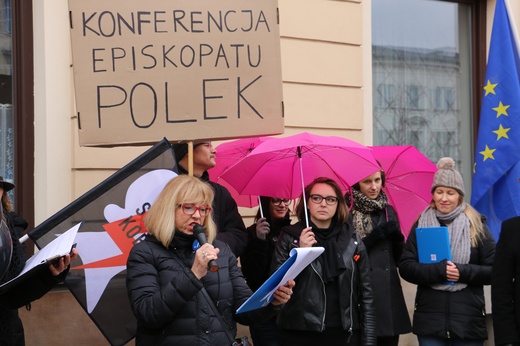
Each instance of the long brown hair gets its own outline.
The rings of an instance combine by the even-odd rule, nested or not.
[[[4,191],[2,197],[1,201],[2,203],[2,207],[6,212],[10,212],[14,210],[13,209],[12,203],[9,197],[8,196],[7,192]]]
[[[317,184],[324,184],[328,185],[333,188],[335,194],[338,199],[338,204],[337,209],[332,219],[332,223],[341,224],[345,223],[348,217],[348,208],[344,197],[340,187],[335,181],[329,178],[323,177],[319,177],[305,187],[305,194],[300,197],[300,200],[296,208],[296,213],[299,220],[305,220],[305,205],[303,200],[303,196],[305,195],[307,204],[309,203],[310,194],[313,188]]]

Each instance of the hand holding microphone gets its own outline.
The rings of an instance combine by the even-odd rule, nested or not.
[[[202,247],[203,245],[208,243],[207,240],[205,232],[205,228],[201,225],[197,224],[193,226],[193,233],[196,238]],[[208,269],[212,272],[216,272],[219,268],[215,260],[211,259],[208,263]],[[202,260],[206,260],[208,253],[202,249],[198,249],[203,251],[202,252]],[[218,254],[218,249],[215,249],[217,252]]]

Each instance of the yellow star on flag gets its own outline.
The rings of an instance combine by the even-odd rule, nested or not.
[[[494,160],[493,153],[497,150],[495,149],[490,149],[486,144],[485,150],[480,152],[484,157],[483,161],[485,161],[489,158]]]
[[[503,127],[500,123],[500,126],[498,130],[492,131],[493,133],[497,134],[497,141],[502,138],[506,138],[509,139],[507,132],[512,128],[503,128]]]
[[[500,100],[498,107],[493,108],[491,108],[497,112],[497,119],[500,115],[504,115],[508,116],[507,111],[507,110],[510,106],[511,105],[504,106]]]
[[[498,85],[498,83],[494,84],[490,84],[492,83],[488,80],[487,84],[488,85],[484,86],[484,90],[486,91],[485,96],[486,96],[490,93],[496,95],[494,88]]]

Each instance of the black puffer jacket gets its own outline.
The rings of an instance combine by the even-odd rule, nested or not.
[[[362,331],[363,345],[376,345],[375,316],[370,278],[368,258],[365,246],[357,240],[354,231],[346,224],[336,227],[342,227],[342,232],[346,232],[350,240],[348,245],[343,251],[342,255],[346,268],[339,276],[338,280],[339,284],[338,288],[342,313],[341,322],[344,330]],[[322,268],[317,258],[296,277],[296,284],[291,298],[278,316],[278,324],[281,328],[296,331],[300,330],[311,331],[323,331],[324,325],[326,300],[325,287],[322,277]],[[301,221],[293,225],[283,228],[275,250],[273,261],[273,269],[278,268],[289,256],[290,250],[295,247],[299,247],[299,238],[302,231],[305,227],[305,223]]]
[[[368,252],[370,264],[374,299],[376,308],[377,328],[377,336],[392,336],[411,332],[411,324],[407,307],[404,298],[397,266],[403,250],[404,244],[404,237],[402,234],[395,211],[392,206],[388,206],[384,209],[378,210],[370,213],[373,229],[363,240]],[[348,222],[352,226],[352,214],[350,212]]]
[[[497,244],[495,261],[493,265],[492,284],[492,307],[493,323],[495,344],[499,346],[516,345],[520,345],[520,239],[520,215],[502,222],[499,239]]]
[[[417,335],[447,338],[454,337],[471,340],[487,340],[485,304],[483,286],[491,284],[492,267],[495,254],[495,243],[489,230],[484,223],[485,238],[475,247],[471,248],[469,264],[456,264],[460,274],[459,282],[467,284],[466,288],[457,292],[450,292],[431,289],[430,285],[446,282],[446,260],[433,264],[422,264],[418,262],[416,230],[416,223],[409,234],[399,266],[401,276],[406,280],[417,285],[413,323],[413,333]]]
[[[235,321],[245,325],[261,321],[274,316],[279,308],[270,305],[266,308],[237,315],[233,313],[252,293],[245,281],[237,264],[236,258],[225,243],[215,240],[213,245],[220,249],[217,262],[220,269],[216,272],[209,272],[199,281],[190,269],[194,259],[194,252],[189,248],[165,248],[155,237],[148,235],[144,240],[134,246],[130,253],[127,264],[127,289],[133,311],[138,321],[136,345],[213,345],[218,346],[231,344],[221,324],[201,292],[201,288],[205,287],[208,293],[231,328],[231,334],[236,335]],[[181,266],[176,258],[184,262],[186,266]]]

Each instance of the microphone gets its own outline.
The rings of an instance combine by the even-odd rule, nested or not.
[[[205,228],[201,225],[196,223],[193,227],[193,233],[201,246],[207,243],[207,237],[206,239]],[[219,268],[215,260],[210,260],[208,264],[208,269],[212,272],[216,272]]]

